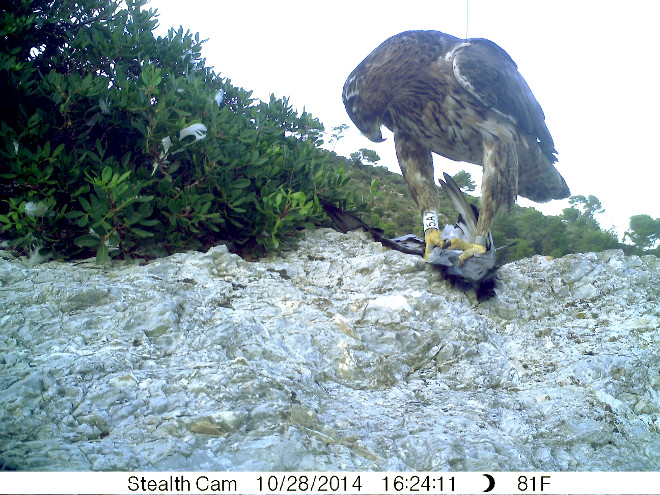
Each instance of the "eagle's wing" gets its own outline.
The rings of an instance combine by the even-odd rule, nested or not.
[[[382,230],[370,226],[350,213],[339,208],[329,203],[322,201],[322,205],[326,213],[338,229],[345,233],[354,230],[362,229],[372,234],[375,240],[390,248],[409,254],[415,254],[423,256],[424,252],[424,240],[418,240],[411,235],[405,236],[395,239],[389,239],[385,237]]]
[[[546,124],[543,111],[528,85],[519,72],[516,64],[506,52],[496,44],[486,39],[470,39],[454,48],[453,72],[460,85],[490,109],[513,122],[528,133],[537,138],[544,153],[552,162],[556,161],[554,143]]]

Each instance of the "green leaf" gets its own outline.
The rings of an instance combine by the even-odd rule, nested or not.
[[[250,179],[246,178],[240,178],[235,180],[234,180],[231,185],[235,188],[239,189],[243,189],[251,185],[252,185],[252,181]]]
[[[160,220],[152,219],[150,220],[140,220],[138,223],[143,226],[147,227],[151,227],[156,226],[161,224]]]
[[[95,153],[92,151],[88,150],[87,152],[86,150],[86,155],[94,161],[98,163],[102,162],[101,161],[100,156]]]
[[[117,183],[119,183],[124,182],[131,174],[131,170],[127,171],[118,178]]]
[[[107,183],[112,179],[113,171],[111,167],[107,166],[103,169],[102,174],[102,180]]]
[[[154,235],[153,233],[136,227],[132,227],[134,228],[131,228],[131,231],[141,238],[153,237]]]
[[[91,205],[89,201],[84,197],[83,198],[82,196],[78,198],[80,203],[87,212],[91,212],[93,210]]]
[[[109,250],[108,246],[104,243],[98,246],[96,257],[96,264],[102,264],[106,262],[109,258]]]
[[[128,152],[124,154],[121,164],[122,164],[122,168],[128,168],[130,161],[131,157],[131,153],[129,150]]]
[[[75,198],[81,195],[82,194],[89,192],[90,188],[89,185],[85,184],[86,185],[81,186],[72,194],[72,198]]]
[[[87,234],[77,237],[74,241],[75,244],[80,247],[94,247],[98,246],[100,242],[99,238],[90,234]]]

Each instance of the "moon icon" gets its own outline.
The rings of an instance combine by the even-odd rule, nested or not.
[[[495,481],[494,477],[488,474],[483,474],[488,480],[489,482],[489,486],[483,491],[485,492],[489,492],[493,490],[495,486]]]

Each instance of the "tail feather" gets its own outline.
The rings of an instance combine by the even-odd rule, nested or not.
[[[570,196],[570,191],[564,179],[554,166],[552,162],[542,151],[538,146],[533,146],[531,150],[519,145],[517,151],[519,159],[518,194],[535,202],[544,203],[554,199],[562,199]]]

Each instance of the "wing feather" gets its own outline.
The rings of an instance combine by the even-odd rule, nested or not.
[[[546,124],[543,111],[528,85],[518,70],[517,65],[505,51],[492,41],[484,39],[471,39],[456,47],[452,64],[454,73],[459,84],[489,108],[511,120],[537,139],[542,150],[552,161],[556,161],[554,143]]]
[[[444,172],[444,181],[438,180],[442,188],[450,199],[458,211],[464,223],[467,230],[466,234],[470,236],[470,242],[473,242],[476,235],[476,231],[477,219],[471,206],[467,201],[464,195],[451,176]]]

